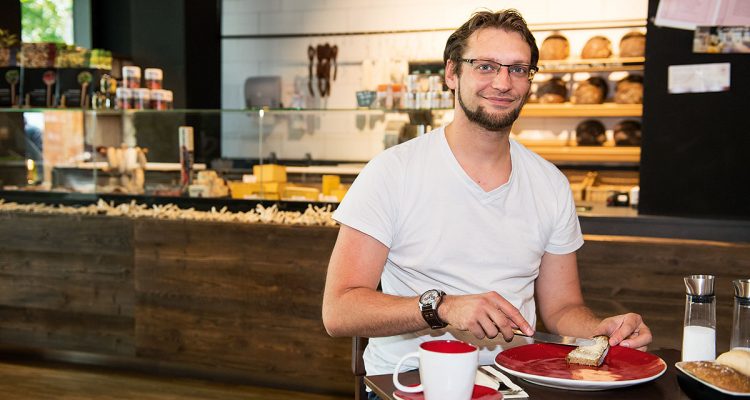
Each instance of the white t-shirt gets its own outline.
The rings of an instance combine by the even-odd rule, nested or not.
[[[556,167],[515,141],[510,139],[512,170],[509,182],[487,193],[467,175],[454,156],[445,137],[444,128],[439,129],[384,151],[369,162],[359,175],[334,214],[335,220],[375,238],[390,249],[381,279],[383,293],[404,296],[417,296],[429,289],[438,288],[452,295],[481,293],[494,290],[518,308],[531,326],[535,324],[534,282],[544,253],[565,254],[573,252],[584,244],[568,180]],[[367,374],[390,374],[403,354],[417,350],[419,343],[427,340],[456,338],[480,345],[480,363],[494,363],[494,356],[503,348],[525,343],[522,338],[507,344],[502,338],[478,341],[471,333],[455,330],[450,327],[438,330],[427,329],[414,333],[371,339],[364,355]],[[413,358],[404,369],[418,368]]]

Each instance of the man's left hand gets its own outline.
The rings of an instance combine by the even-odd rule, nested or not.
[[[619,345],[624,347],[635,348],[642,351],[646,350],[648,345],[652,340],[652,335],[650,330],[643,322],[642,318],[639,314],[631,313],[605,318],[594,331],[594,335],[606,335],[610,337],[609,342],[611,346]]]

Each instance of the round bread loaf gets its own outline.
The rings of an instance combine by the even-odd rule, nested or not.
[[[750,351],[735,349],[720,355],[716,360],[717,363],[730,367],[744,375],[750,377]]]
[[[619,44],[619,57],[643,57],[645,54],[645,47],[646,35],[639,31],[631,31],[622,37]]]
[[[569,56],[570,48],[568,39],[564,36],[558,33],[554,33],[543,40],[539,55],[539,60],[561,60],[565,59]]]
[[[632,120],[623,120],[616,124],[613,129],[613,135],[616,146],[641,146],[641,125],[638,121]]]
[[[581,58],[585,59],[604,58],[608,58],[612,55],[612,50],[611,41],[607,38],[603,36],[594,36],[588,40],[584,46],[581,54]]]
[[[564,103],[566,100],[568,91],[565,82],[559,78],[552,78],[550,80],[540,84],[536,92],[537,99],[541,103]]]
[[[643,101],[643,77],[639,75],[630,75],[617,82],[614,99],[617,104],[641,104]]]
[[[581,121],[575,128],[576,136],[576,141],[579,146],[601,146],[606,140],[605,127],[600,121],[592,119]]]
[[[682,368],[701,380],[726,390],[735,392],[750,393],[750,377],[740,373],[733,368],[711,361],[693,361],[682,363]]]
[[[599,104],[603,103],[607,96],[608,92],[608,86],[607,81],[599,77],[591,77],[586,80],[579,83],[571,99],[572,102],[578,104]]]

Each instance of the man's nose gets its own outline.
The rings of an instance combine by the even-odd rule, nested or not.
[[[492,87],[500,90],[505,91],[509,90],[512,86],[511,78],[509,71],[509,67],[505,66],[501,66],[496,75],[492,81]]]

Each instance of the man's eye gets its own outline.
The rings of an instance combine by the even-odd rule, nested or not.
[[[480,64],[476,67],[478,71],[483,72],[492,72],[496,71],[496,69],[493,65],[489,64]]]
[[[529,70],[527,66],[521,65],[512,65],[508,68],[510,73],[519,74],[527,74]]]

